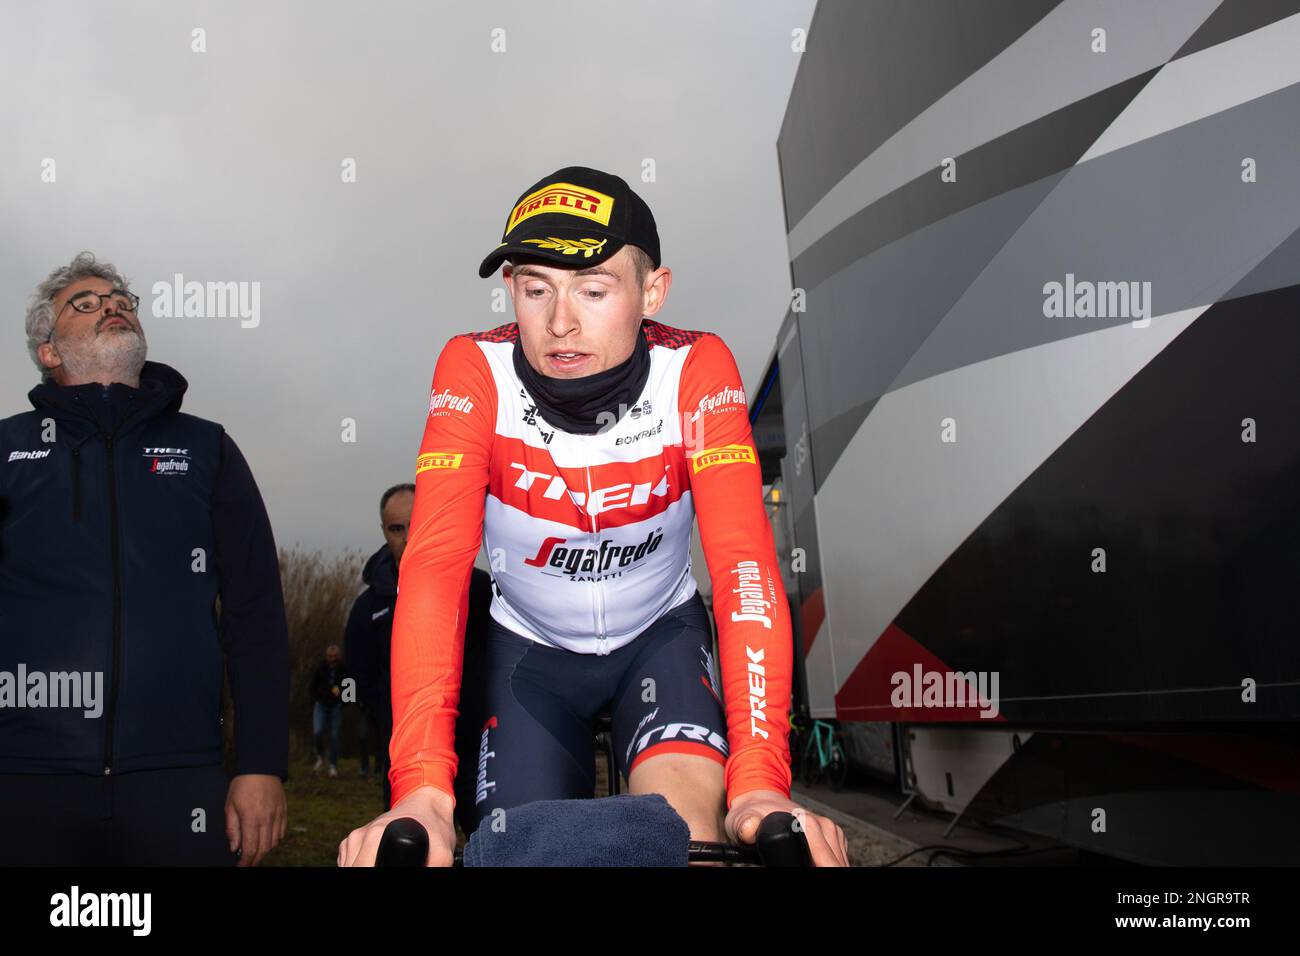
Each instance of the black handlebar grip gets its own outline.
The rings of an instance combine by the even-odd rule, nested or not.
[[[760,824],[756,839],[756,846],[763,865],[769,867],[812,867],[812,861],[806,835],[790,812],[773,812],[764,817]]]
[[[425,827],[416,820],[407,816],[391,821],[386,827],[376,856],[375,867],[421,867],[425,865],[429,850],[429,838]]]

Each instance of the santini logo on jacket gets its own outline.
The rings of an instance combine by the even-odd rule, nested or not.
[[[50,454],[50,448],[45,450],[23,451],[12,451],[8,457],[8,462],[20,460],[31,460],[47,458]]]

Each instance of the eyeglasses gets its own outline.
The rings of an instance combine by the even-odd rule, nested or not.
[[[134,313],[139,303],[139,297],[125,290],[115,289],[103,294],[88,290],[79,293],[74,296],[66,303],[78,312],[87,314],[96,312],[100,310],[104,299],[108,299],[114,309],[120,312]]]
[[[139,296],[124,290],[114,289],[103,294],[88,290],[76,294],[67,302],[51,326],[49,336],[46,341],[53,341],[57,323],[63,312],[69,306],[79,313],[92,314],[100,310],[106,298],[115,311],[134,314],[139,302]]]

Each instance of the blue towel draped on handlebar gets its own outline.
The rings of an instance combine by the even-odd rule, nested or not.
[[[462,855],[465,867],[631,866],[636,867],[687,866],[688,860],[689,827],[660,794],[613,796],[599,799],[535,801],[485,818],[469,840]]]

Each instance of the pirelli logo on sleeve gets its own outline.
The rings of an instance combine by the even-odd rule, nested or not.
[[[427,471],[439,469],[455,469],[460,467],[463,457],[463,453],[435,453],[423,453],[417,458],[416,476]]]
[[[733,444],[704,450],[692,459],[692,473],[697,474],[703,470],[714,465],[737,462],[757,463],[751,445]]]

